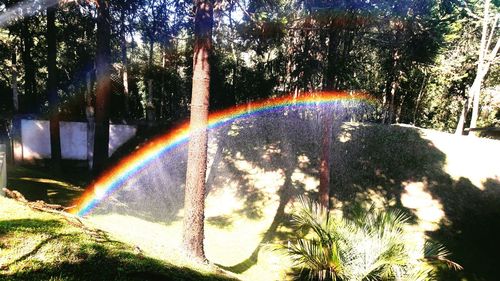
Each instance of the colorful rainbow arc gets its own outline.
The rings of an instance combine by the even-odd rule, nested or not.
[[[76,203],[76,207],[72,209],[72,213],[81,216],[87,215],[103,200],[119,189],[125,181],[145,167],[154,159],[180,145],[188,141],[189,135],[189,123],[187,122],[163,135],[158,137],[120,161],[116,166],[105,173],[91,186],[85,192]],[[319,92],[315,93],[311,93],[297,97],[289,96],[258,101],[247,104],[238,105],[234,107],[209,114],[208,129],[216,128],[237,119],[251,116],[257,114],[277,110],[288,107],[299,107],[315,105],[333,104],[339,102],[349,102],[374,104],[375,100],[369,96],[363,93],[329,92]]]

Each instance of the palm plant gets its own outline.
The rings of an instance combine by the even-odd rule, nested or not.
[[[400,211],[391,211],[381,212],[372,207],[367,211],[358,211],[354,213],[352,219],[347,219],[341,216],[336,216],[325,208],[317,203],[305,198],[300,198],[301,207],[293,213],[293,224],[298,234],[303,233],[293,242],[289,242],[289,246],[282,246],[300,270],[299,276],[306,276],[310,280],[428,280],[432,275],[436,263],[445,263],[460,269],[459,265],[446,259],[448,252],[440,245],[420,239],[412,232],[408,230],[408,216]]]

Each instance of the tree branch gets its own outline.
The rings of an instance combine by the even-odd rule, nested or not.
[[[261,26],[260,25],[254,15],[250,13],[243,7],[239,1],[240,0],[235,0],[234,2],[247,17],[249,17],[250,20],[259,26]]]
[[[462,7],[467,14],[472,17],[476,19],[481,20],[482,18],[476,14],[470,9],[468,5],[465,1],[461,1],[461,3],[465,6],[462,6]]]
[[[487,42],[485,48],[485,52],[486,52],[490,49],[491,43],[495,33],[497,24],[500,17],[500,14],[497,13],[494,19],[493,24],[491,28],[490,34],[489,34]]]
[[[488,57],[488,62],[491,63],[498,59],[496,56],[500,48],[500,37],[498,37],[495,46],[491,52]]]

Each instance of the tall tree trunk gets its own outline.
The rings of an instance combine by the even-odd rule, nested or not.
[[[12,91],[13,111],[15,115],[19,110],[18,86],[17,77],[18,77],[17,62],[17,47],[14,47],[11,59],[12,67],[12,75],[11,79],[12,79],[11,83],[12,87]]]
[[[210,65],[209,58],[211,54],[212,46],[213,8],[210,0],[195,0],[195,7],[196,11],[195,20],[195,35],[193,65],[193,78],[191,104],[190,136],[186,180],[183,233],[183,245],[188,255],[199,260],[205,260],[204,245],[203,246],[204,234],[204,213],[205,183],[207,159],[207,133],[209,100],[210,80]]]
[[[152,76],[153,70],[153,61],[154,43],[152,37],[150,42],[149,49],[149,56],[148,63],[149,73],[149,77],[147,83],[147,89],[148,87],[147,93],[146,114],[146,118],[150,126],[154,125],[155,117],[155,108],[153,94],[154,94],[153,89],[153,80],[151,76]]]
[[[497,13],[492,22],[490,24],[490,0],[484,0],[484,7],[482,28],[482,32],[479,51],[479,56],[476,76],[468,96],[472,98],[473,105],[472,106],[472,114],[470,128],[476,128],[479,115],[479,109],[481,89],[482,83],[484,78],[488,72],[491,64],[496,58],[496,56],[500,48],[500,37],[498,37],[495,45],[490,52],[490,46],[493,41],[494,35],[496,34],[497,24],[500,18],[500,14]],[[469,136],[475,136],[475,132],[470,131]]]
[[[127,46],[126,38],[125,23],[125,13],[123,10],[121,13],[121,27],[120,32],[121,48],[122,70],[123,96],[124,94],[124,107],[125,117],[129,117],[129,92],[128,69]]]
[[[25,83],[24,85],[26,100],[25,110],[31,113],[38,113],[38,104],[36,86],[36,71],[35,64],[33,59],[32,52],[34,45],[33,37],[29,30],[29,24],[27,21],[23,21],[21,28],[21,34],[23,45],[21,51],[21,58],[23,62],[25,75],[24,76]]]
[[[335,61],[337,54],[337,50],[340,43],[339,38],[338,40],[338,35],[332,26],[328,36],[329,40],[328,40],[327,63],[326,72],[323,78],[323,87],[329,90],[334,90],[337,78]]]
[[[397,124],[400,123],[402,110],[403,108],[405,97],[404,93],[400,98],[400,100],[396,110],[395,117],[395,121]]]
[[[111,34],[109,6],[109,0],[98,0],[97,37],[96,68],[96,92],[95,115],[95,131],[94,146],[93,165],[94,173],[97,174],[101,172],[108,157],[109,133],[109,100],[111,92],[111,80],[110,73],[111,69],[110,60],[110,38]]]
[[[328,208],[329,208],[329,199],[331,176],[331,170],[330,172],[331,163],[330,159],[333,118],[331,109],[320,110],[321,135],[320,170],[319,200],[320,204]],[[327,67],[322,82],[324,90],[335,90],[337,79],[336,65],[335,61],[340,41],[332,25],[328,35]]]
[[[53,6],[48,8],[47,9],[47,34],[46,32],[48,54],[47,58],[48,72],[47,89],[50,112],[50,132],[51,154],[52,162],[56,169],[60,169],[61,153],[60,133],[59,122],[59,99],[57,89],[57,66],[56,62],[57,54],[57,44],[55,20],[57,6]]]
[[[399,88],[399,78],[401,74],[401,73],[398,69],[398,63],[400,55],[399,54],[398,50],[394,50],[393,57],[393,73],[392,80],[390,84],[390,88],[388,92],[389,94],[388,103],[389,101],[388,107],[388,111],[387,118],[388,116],[387,124],[391,124],[394,122],[395,110],[395,102],[398,86]]]
[[[332,115],[329,109],[324,109],[322,113],[321,119],[322,127],[322,136],[320,160],[320,174],[319,197],[319,203],[329,209],[330,176],[330,155],[331,149],[332,127]]]
[[[89,171],[93,169],[93,156],[94,146],[95,124],[95,116],[94,107],[92,101],[92,71],[89,71],[86,76],[86,94],[85,98],[86,102],[86,107],[87,129],[87,157]]]
[[[416,102],[413,115],[413,125],[415,125],[416,127],[417,116],[421,100],[422,100],[427,84],[428,80],[427,72],[424,72],[425,74]]]
[[[476,77],[473,83],[473,84],[469,90],[469,96],[472,97],[472,113],[470,125],[470,128],[476,128],[479,114],[480,95],[481,91],[482,80],[484,79],[485,73],[483,75],[483,69],[478,69],[478,72],[482,72],[477,74],[476,73]],[[473,136],[475,134],[473,131],[469,131],[469,135]]]
[[[469,99],[468,96],[464,102],[459,119],[455,132],[455,135],[463,135],[465,123],[467,115],[469,108]]]

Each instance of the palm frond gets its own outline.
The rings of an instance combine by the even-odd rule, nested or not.
[[[289,246],[280,248],[285,249],[297,267],[301,268],[301,272],[307,272],[309,280],[410,280],[414,281],[427,280],[434,271],[434,264],[445,264],[456,269],[461,269],[461,266],[451,261],[446,257],[450,254],[440,245],[433,243],[426,243],[424,248],[421,243],[413,243],[408,232],[408,225],[409,217],[403,212],[397,210],[381,211],[372,206],[367,210],[356,209],[351,219],[335,216],[321,205],[305,197],[299,198],[300,207],[292,213],[293,225],[297,230],[307,230],[309,234],[289,242]]]
[[[454,270],[462,270],[463,268],[461,265],[447,258],[451,253],[441,244],[429,241],[426,241],[424,248],[424,259],[431,264],[436,265],[441,265],[443,264]]]

